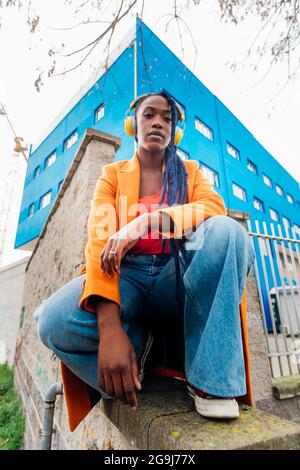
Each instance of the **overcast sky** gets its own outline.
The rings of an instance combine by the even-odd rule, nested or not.
[[[165,15],[171,11],[172,0],[146,0],[142,19],[154,32],[213,93],[227,106],[258,140],[299,183],[300,179],[299,150],[299,115],[300,95],[299,78],[293,86],[288,86],[282,94],[276,97],[285,77],[286,63],[281,63],[260,83],[256,85],[264,75],[268,65],[267,60],[257,72],[252,71],[251,64],[255,63],[255,56],[241,68],[234,72],[225,64],[229,60],[243,60],[259,26],[259,18],[253,18],[237,27],[231,24],[221,23],[216,0],[208,2],[203,5],[181,13],[192,34],[198,50],[196,65],[194,46],[186,27],[180,22],[184,51],[182,51],[176,21],[171,21],[166,33],[165,29],[169,17]],[[32,83],[37,76],[36,67],[50,64],[47,52],[53,41],[67,44],[70,52],[97,36],[99,24],[91,26],[84,25],[64,33],[53,30],[49,27],[66,27],[77,23],[79,17],[73,20],[63,0],[54,0],[43,2],[32,2],[42,4],[41,17],[42,34],[46,41],[38,42],[29,34],[23,15],[14,10],[7,11],[0,32],[0,101],[4,102],[17,134],[22,136],[28,143],[34,143],[43,131],[89,77],[97,65],[104,61],[103,46],[96,49],[89,62],[85,63],[81,68],[62,77],[47,79],[39,94]],[[21,201],[26,165],[20,156],[17,167],[17,175],[13,190],[13,200],[2,266],[21,258],[26,252],[18,252],[12,249]],[[12,156],[13,139],[5,119],[0,116],[0,208]],[[112,43],[112,49],[134,24],[136,10],[120,24]],[[59,61],[60,66],[71,66],[72,62],[67,62]],[[108,14],[101,19],[111,19]],[[119,1],[115,0],[112,4],[119,5]]]

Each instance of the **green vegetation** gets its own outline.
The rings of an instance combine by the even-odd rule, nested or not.
[[[0,365],[0,450],[18,450],[22,448],[24,431],[25,429],[25,419],[23,415],[21,403],[20,399],[15,390],[13,380],[13,372],[6,363],[5,364]]]

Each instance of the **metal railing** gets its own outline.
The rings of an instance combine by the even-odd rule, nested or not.
[[[268,227],[266,222],[253,221],[247,220],[247,227],[255,252],[254,272],[259,298],[263,328],[265,334],[268,354],[272,375],[274,377],[296,374],[300,374],[300,235],[294,228],[284,227],[284,234],[281,225],[270,223]]]

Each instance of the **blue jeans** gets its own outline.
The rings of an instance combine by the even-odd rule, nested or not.
[[[144,317],[151,316],[151,321],[159,323],[162,318],[171,320],[177,316],[183,316],[185,351],[185,371],[187,380],[196,387],[216,396],[240,396],[246,394],[245,368],[244,363],[239,306],[250,270],[254,260],[254,254],[248,233],[238,222],[226,216],[218,215],[204,221],[184,244],[179,257],[183,289],[180,293],[183,298],[184,312],[180,309],[175,297],[175,265],[173,257],[166,255],[160,260],[159,255],[138,255],[128,254],[123,257],[121,265],[120,282],[121,305],[120,314],[123,327],[134,346],[137,358],[141,356],[144,346],[144,330],[142,325]],[[43,344],[51,350],[79,377],[102,394],[105,399],[110,397],[98,386],[98,352],[99,336],[96,315],[78,307],[85,274],[75,278],[63,286],[40,305],[35,312],[38,334]]]

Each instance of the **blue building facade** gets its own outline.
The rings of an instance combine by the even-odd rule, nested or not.
[[[15,242],[15,248],[25,249],[29,250],[33,249],[37,239],[42,230],[52,206],[87,128],[94,128],[121,138],[122,148],[117,157],[126,159],[131,158],[133,146],[132,139],[125,135],[123,121],[124,115],[133,97],[134,89],[134,36],[131,31],[131,38],[128,37],[121,53],[115,58],[106,75],[101,74],[101,69],[98,73],[99,78],[91,79],[66,107],[35,145],[30,145],[30,150]]]
[[[211,93],[144,23],[137,17],[135,26],[120,46],[112,59],[106,75],[101,75],[101,71],[85,85],[83,89],[57,118],[37,144],[31,146],[15,243],[15,248],[32,249],[41,231],[86,129],[90,127],[115,135],[121,139],[121,146],[116,155],[117,160],[132,158],[134,150],[134,139],[127,136],[124,131],[124,117],[133,98],[143,93],[166,89],[185,109],[185,133],[178,150],[182,157],[198,160],[203,171],[223,198],[228,208],[248,212],[252,220],[273,222],[296,228],[300,228],[300,184],[267,151],[219,99]]]

